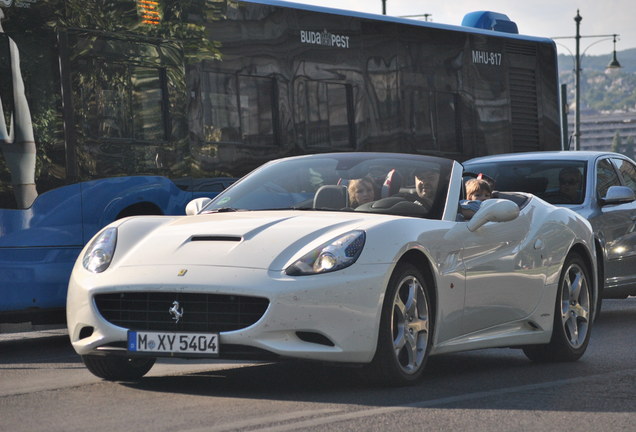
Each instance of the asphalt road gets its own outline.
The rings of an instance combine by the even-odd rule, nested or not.
[[[588,352],[576,363],[532,364],[519,350],[493,349],[430,358],[424,378],[416,387],[384,388],[366,384],[349,368],[332,368],[310,363],[253,364],[235,363],[209,364],[198,362],[163,361],[152,369],[149,375],[138,383],[116,383],[101,381],[87,372],[65,336],[50,336],[42,338],[0,338],[0,431],[196,431],[392,431],[445,430],[484,431],[636,431],[636,298],[604,301],[602,318],[596,322]]]

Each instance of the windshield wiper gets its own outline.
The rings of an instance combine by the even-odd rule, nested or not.
[[[224,208],[213,209],[207,210],[205,210],[201,213],[217,213],[234,212],[241,211],[243,210],[229,207],[222,207]]]
[[[319,210],[330,211],[328,210],[340,211],[336,209],[330,209],[326,208],[320,209],[313,208],[313,207],[302,206],[300,207],[295,207],[273,208],[269,208],[247,209],[241,209],[226,207],[215,209],[205,210],[201,213],[209,214],[214,213],[239,212],[248,211],[277,211],[300,210],[307,210],[312,211]]]

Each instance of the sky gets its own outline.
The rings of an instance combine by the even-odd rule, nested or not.
[[[562,54],[571,54],[575,52],[576,24],[574,20],[578,9],[582,19],[580,26],[580,53],[587,55],[598,55],[611,53],[613,49],[612,38],[594,37],[590,36],[618,34],[616,47],[617,51],[636,48],[636,2],[632,0],[478,0],[462,0],[424,1],[420,0],[386,0],[386,15],[397,16],[430,14],[428,20],[442,24],[460,25],[465,14],[479,10],[493,11],[505,14],[517,24],[520,34],[544,37],[551,37],[565,36],[569,38],[556,40],[558,52]],[[382,14],[382,0],[292,0],[299,3],[378,14]]]

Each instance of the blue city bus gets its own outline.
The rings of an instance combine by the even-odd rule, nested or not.
[[[552,40],[518,35],[515,24],[502,14],[487,12],[469,13],[461,27],[267,0],[0,0],[0,322],[63,323],[68,275],[82,247],[101,227],[126,216],[183,214],[186,203],[195,196],[212,196],[263,162],[277,157],[331,151],[386,151],[443,156],[461,160],[494,153],[561,149],[556,50]]]

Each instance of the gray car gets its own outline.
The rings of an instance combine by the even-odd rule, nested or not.
[[[589,220],[594,230],[598,261],[599,289],[603,298],[625,298],[630,295],[636,295],[636,162],[618,153],[583,151],[560,151],[505,154],[472,159],[463,163],[466,173],[484,174],[494,179],[494,191],[519,191],[530,192],[555,205],[570,208]]]

